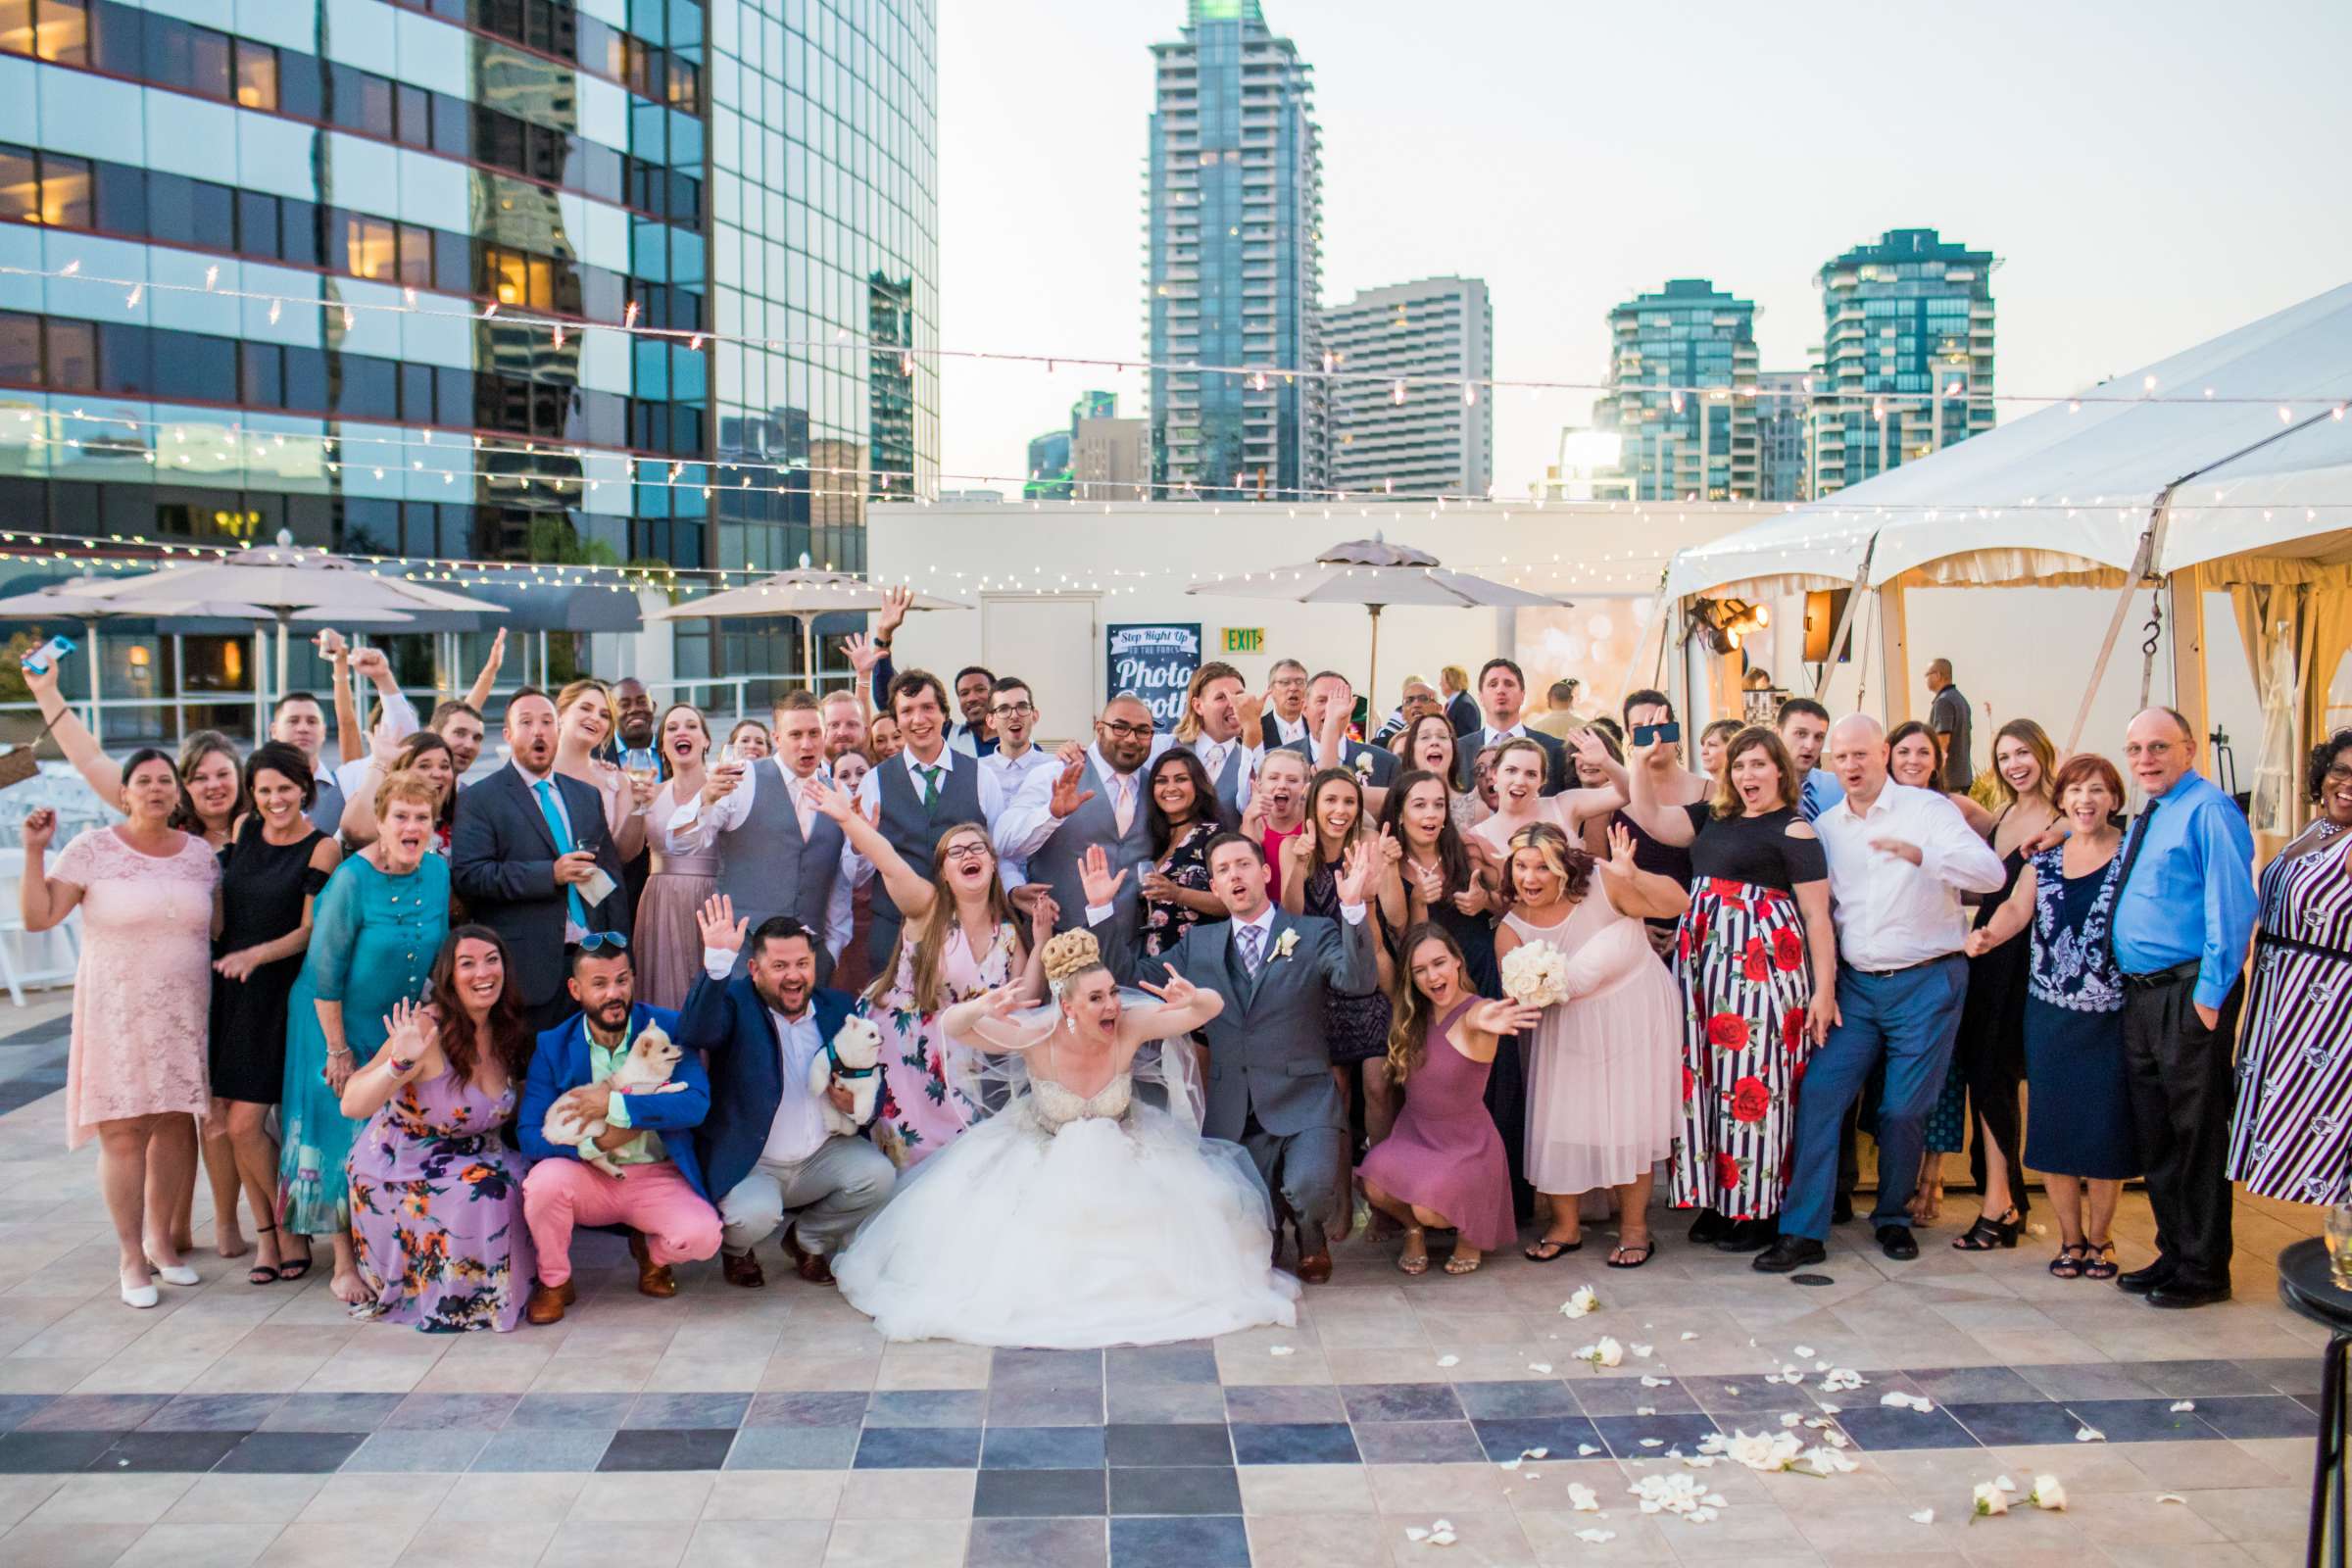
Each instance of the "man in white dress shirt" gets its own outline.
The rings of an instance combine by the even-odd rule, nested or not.
[[[1035,772],[1056,766],[1054,757],[1035,745],[1033,737],[1040,715],[1026,682],[1015,676],[1002,676],[996,680],[987,712],[998,744],[993,751],[979,760],[984,769],[997,775],[1007,799],[1014,797]]]
[[[825,732],[819,705],[806,691],[784,693],[772,712],[775,753],[768,759],[716,765],[708,770],[704,790],[674,810],[665,826],[670,853],[716,853],[719,858],[715,887],[756,929],[773,915],[791,913],[821,936],[817,982],[825,984],[848,942],[853,928],[853,887],[842,871],[846,840],[837,824],[814,809],[808,787],[821,776],[825,760]]]
[[[2002,863],[1941,793],[1890,783],[1885,731],[1875,718],[1854,713],[1830,729],[1829,755],[1844,795],[1813,821],[1826,853],[1838,939],[1838,971],[1834,1027],[1806,1063],[1797,1103],[1791,1173],[1780,1218],[1780,1237],[1752,1265],[1763,1272],[1783,1272],[1824,1260],[1838,1168],[1840,1121],[1882,1059],[1886,1073],[1879,1113],[1879,1193],[1872,1219],[1883,1252],[1895,1260],[1917,1257],[1908,1210],[1922,1152],[1924,1118],[1942,1090],[1968,981],[1964,949],[1970,923],[1961,895],[1995,893],[2004,881]]]

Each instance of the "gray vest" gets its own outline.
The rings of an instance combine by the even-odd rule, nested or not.
[[[1244,779],[1243,760],[1248,748],[1239,736],[1229,745],[1222,768],[1212,779],[1219,809],[1220,829],[1231,830],[1237,826],[1241,815],[1240,793]],[[1183,744],[1198,756],[1207,742],[1201,738]]]
[[[331,836],[339,835],[341,818],[346,805],[344,794],[333,776],[333,769],[322,755],[315,773],[316,793],[314,804],[305,814],[315,828]]]
[[[716,890],[731,899],[738,916],[748,918],[753,932],[769,916],[791,914],[818,934],[820,981],[829,966],[823,955],[827,906],[839,870],[844,834],[838,824],[821,814],[813,816],[809,837],[803,839],[790,784],[780,765],[762,759],[745,784],[753,790],[750,808],[741,825],[718,836]],[[737,959],[737,973],[745,972],[751,944],[747,941]]]
[[[1050,886],[1058,908],[1056,931],[1086,929],[1086,901],[1078,868],[1088,849],[1101,844],[1109,858],[1111,872],[1129,871],[1114,897],[1112,919],[1094,929],[1105,960],[1121,983],[1133,980],[1141,934],[1140,870],[1152,861],[1145,788],[1146,768],[1132,774],[1135,800],[1129,830],[1123,837],[1117,830],[1112,790],[1088,755],[1081,788],[1094,794],[1069,816],[1061,820],[1046,844],[1031,854],[1026,866],[1030,881]]]
[[[952,827],[967,823],[989,827],[979,798],[979,770],[973,758],[963,756],[940,778],[938,799],[926,809],[917,785],[905,760],[896,757],[878,764],[880,812],[877,828],[885,839],[917,874],[929,876],[938,840]],[[902,916],[880,877],[870,881],[872,920],[869,929],[869,954],[878,973],[896,972]]]

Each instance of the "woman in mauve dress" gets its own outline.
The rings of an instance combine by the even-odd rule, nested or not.
[[[667,1009],[678,1009],[702,969],[702,946],[697,911],[716,890],[717,853],[677,849],[665,829],[672,813],[703,790],[710,736],[703,714],[690,704],[675,704],[661,715],[657,740],[660,754],[670,773],[647,813],[651,863],[632,925],[639,1001]]]

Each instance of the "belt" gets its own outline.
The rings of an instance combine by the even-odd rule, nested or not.
[[[1857,974],[1877,978],[1890,977],[1945,962],[1964,956],[1956,952],[1927,958],[1908,964],[1881,969],[1867,968],[1840,958],[1839,966]]]
[[[2125,987],[2132,989],[2151,990],[2192,981],[2198,976],[2201,960],[2191,959],[2161,970],[2138,973],[2124,972],[2120,977]]]
[[[2352,962],[2352,951],[2323,946],[2277,934],[2265,929],[2258,929],[2255,940],[2258,946],[2266,945],[2344,962]]]

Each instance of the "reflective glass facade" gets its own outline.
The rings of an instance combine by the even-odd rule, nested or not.
[[[1169,494],[1278,499],[1319,493],[1326,487],[1325,393],[1321,378],[1285,377],[1281,370],[1321,367],[1319,133],[1311,116],[1311,71],[1291,41],[1270,33],[1256,0],[1191,0],[1179,41],[1154,45],[1156,102],[1150,128],[1147,288],[1150,359],[1157,366],[1151,378],[1152,478]],[[1249,374],[1194,372],[1184,366],[1243,367]]]
[[[1610,391],[1594,404],[1594,424],[1622,436],[1619,468],[1636,500],[1689,499],[1714,501],[1757,499],[1760,475],[1756,407],[1757,357],[1752,303],[1718,290],[1708,279],[1673,279],[1659,292],[1640,296],[1611,310]]]
[[[1991,253],[1945,240],[1934,229],[1888,230],[1879,241],[1854,248],[1826,265],[1816,277],[1823,292],[1825,337],[1822,363],[1816,368],[1813,415],[1817,495],[1828,494],[1992,428],[1995,310],[1988,277],[1999,262]]]
[[[206,542],[274,537],[363,553],[732,567],[786,564],[803,553],[844,567],[861,566],[864,497],[931,489],[937,450],[935,372],[905,351],[936,344],[934,9],[920,0],[0,0],[0,514],[25,529]],[[698,628],[680,632],[679,673],[798,667],[797,638],[714,651]],[[718,343],[721,332],[765,340],[766,349]]]

